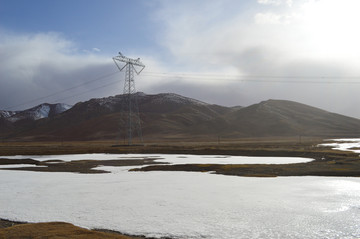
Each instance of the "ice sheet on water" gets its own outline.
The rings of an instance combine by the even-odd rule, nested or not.
[[[271,157],[239,156],[235,156],[213,155],[160,155],[161,159],[155,161],[160,162],[166,162],[172,164],[285,164],[296,163],[309,162],[314,160],[309,158],[291,157]]]
[[[360,142],[360,139],[358,138],[345,138],[341,139],[328,139],[325,141],[329,141],[344,142]]]
[[[17,156],[6,156],[6,158],[13,159],[18,159],[31,158],[35,160],[41,161],[54,160],[71,161],[78,160],[129,160],[133,159],[135,160],[148,158],[151,159],[156,159],[157,162],[162,162],[174,164],[283,164],[296,163],[309,162],[313,160],[308,158],[290,157],[259,157],[237,156],[211,155],[194,155],[162,154],[104,154],[99,153],[95,154],[80,154],[58,155],[48,155],[38,156],[40,155],[26,156],[19,155]]]
[[[355,152],[356,153],[360,153],[360,139],[358,138],[351,138],[347,139],[330,139],[326,141],[333,141],[333,143],[327,143],[319,144],[319,146],[330,147],[336,150],[347,151]]]
[[[39,166],[31,164],[11,164],[9,165],[0,165],[0,168],[15,168],[30,167],[48,167],[46,166]]]
[[[65,221],[89,228],[105,228],[132,234],[140,234],[156,237],[191,238],[355,238],[360,236],[360,178],[306,177],[251,178],[183,172],[127,172],[127,170],[118,170],[110,174],[83,174],[16,171],[0,171],[0,218],[5,218],[23,221]]]
[[[98,153],[94,154],[77,154],[57,155],[25,155],[7,156],[3,156],[3,158],[14,159],[25,159],[29,158],[40,161],[57,160],[65,161],[65,162],[77,160],[109,160],[120,159],[125,156],[122,154],[111,154]]]

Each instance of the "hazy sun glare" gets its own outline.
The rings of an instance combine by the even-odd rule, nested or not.
[[[342,58],[347,57],[351,58],[358,57],[360,48],[359,46],[360,34],[357,28],[360,21],[360,15],[358,12],[360,8],[360,1],[356,0],[347,0],[343,1],[333,0],[320,0],[318,1],[310,1],[302,6],[302,13],[301,20],[308,40],[313,49],[319,56],[324,57],[334,56]]]

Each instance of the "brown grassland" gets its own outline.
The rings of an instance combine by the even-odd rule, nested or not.
[[[5,220],[0,220],[0,239],[41,239],[50,238],[63,239],[67,238],[80,239],[139,239],[145,237],[139,237],[123,235],[119,233],[107,231],[88,230],[88,229],[78,227],[73,225],[69,223],[61,222],[37,223],[25,223],[13,222]]]
[[[317,145],[324,142],[321,138],[254,138],[246,139],[210,142],[205,140],[194,142],[185,139],[163,142],[148,142],[143,145],[125,146],[118,145],[114,146],[114,142],[108,141],[54,142],[0,142],[0,164],[14,164],[12,160],[5,159],[9,155],[43,155],[66,154],[95,153],[141,153],[164,154],[196,154],[221,155],[300,157],[313,158],[314,161],[307,163],[269,165],[265,164],[255,165],[248,164],[240,165],[194,164],[174,165],[160,164],[153,160],[147,158],[127,160],[109,160],[105,161],[85,160],[66,162],[60,162],[56,164],[36,161],[30,158],[15,162],[20,163],[33,164],[35,167],[19,168],[15,170],[23,170],[57,172],[98,173],[107,173],[93,168],[99,165],[123,166],[128,165],[143,165],[142,168],[133,170],[149,171],[156,170],[208,172],[226,175],[256,177],[297,176],[315,175],[320,176],[345,176],[360,177],[360,162],[359,157],[356,153],[338,151]],[[132,237],[111,232],[101,232],[79,228],[67,223],[58,222],[34,224],[19,224],[0,219],[0,239],[7,238],[145,238],[143,237]],[[49,167],[36,167],[36,165],[44,165]]]

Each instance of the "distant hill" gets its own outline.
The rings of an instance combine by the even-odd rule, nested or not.
[[[20,132],[27,131],[28,129],[35,128],[38,120],[53,117],[64,112],[72,107],[72,106],[63,103],[53,104],[44,103],[39,105],[32,108],[21,111],[10,111],[0,110],[0,136],[3,138],[12,138],[12,135],[17,134]]]
[[[0,110],[0,118],[2,118],[8,121],[13,122],[19,121],[22,120],[32,120],[32,121],[36,120],[53,116],[61,113],[71,108],[72,106],[63,103],[53,104],[44,103],[29,109],[21,111],[10,111]]]
[[[296,102],[280,100],[269,100],[246,107],[237,106],[231,107],[210,104],[176,94],[167,93],[152,95],[141,93],[136,93],[139,108],[143,134],[145,140],[164,140],[168,139],[181,140],[193,138],[210,139],[215,139],[219,136],[226,138],[257,137],[292,136],[346,137],[357,137],[360,132],[360,120],[326,111]],[[120,130],[125,128],[123,118],[124,114],[123,107],[125,95],[119,95],[96,99],[78,103],[72,107],[66,106],[62,107],[46,104],[41,105],[25,111],[13,112],[0,111],[0,121],[2,129],[2,138],[9,140],[99,140],[112,139],[124,137]]]
[[[333,113],[303,104],[295,102],[282,100],[269,100],[246,107],[231,113],[228,117],[234,130],[246,136],[292,136],[297,135],[330,137],[355,136],[360,134],[360,120],[358,119],[345,116]]]

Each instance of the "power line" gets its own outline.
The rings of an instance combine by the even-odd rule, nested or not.
[[[304,84],[360,84],[360,78],[355,76],[343,76],[345,77],[337,76],[286,76],[264,75],[248,75],[226,74],[204,73],[183,73],[161,72],[144,72],[142,75],[146,77],[154,77],[159,78],[170,77],[186,79],[194,79],[206,81],[219,81],[219,77],[223,81],[233,82],[260,83]],[[85,82],[51,94],[33,99],[22,103],[4,108],[7,110],[19,107],[55,96],[75,89],[104,79],[119,73],[119,71],[115,71]],[[81,95],[103,88],[116,84],[119,81],[114,81],[70,96],[59,99],[57,101],[65,100],[71,98]],[[349,81],[350,79],[359,81]]]
[[[360,84],[360,78],[360,77],[344,76],[345,77],[337,76],[283,76],[261,75],[241,75],[229,74],[197,73],[178,73],[156,72],[146,72],[142,75],[149,77],[170,77],[188,79],[195,79],[207,81],[215,80],[218,81],[220,77],[222,81],[228,81],[242,82],[259,83],[276,83],[315,84]],[[359,81],[328,81],[332,79],[333,80],[347,80],[351,79]],[[289,79],[289,81],[285,81],[285,79]]]
[[[38,101],[52,97],[66,92],[92,83],[97,81],[102,80],[106,78],[119,73],[118,71],[114,71],[116,72],[109,73],[98,77],[92,80],[76,85],[71,87],[54,93],[44,96],[33,99],[19,104],[4,108],[7,110],[30,104]],[[102,88],[104,87],[99,87]],[[79,93],[82,94],[84,93]],[[77,95],[79,95],[78,93]]]
[[[237,77],[258,78],[282,78],[287,79],[291,78],[300,79],[316,79],[320,78],[325,79],[360,79],[360,76],[320,76],[311,75],[305,76],[301,76],[287,75],[283,76],[279,75],[253,75],[245,74],[247,75],[235,74],[227,74],[217,73],[219,74],[213,73],[187,73],[167,72],[146,72],[143,74],[159,75],[180,76],[188,76],[215,77]]]
[[[54,103],[69,99],[80,95],[83,95],[90,92],[95,91],[99,89],[107,87],[111,85],[119,84],[119,80],[118,80],[111,82],[107,84],[103,85],[100,86],[92,89],[90,89],[86,91],[79,93],[69,96],[52,101]]]

